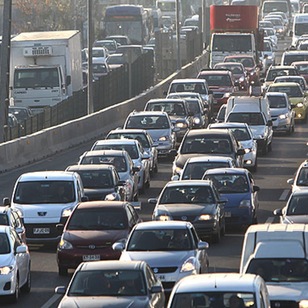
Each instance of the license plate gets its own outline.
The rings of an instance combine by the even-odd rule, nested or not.
[[[157,279],[158,278],[160,281],[165,281],[166,277],[165,279],[165,275],[155,275]]]
[[[231,212],[225,212],[225,217],[231,217]]]
[[[83,255],[83,261],[99,261],[100,259],[100,255]]]
[[[50,234],[50,228],[33,228],[33,234]]]

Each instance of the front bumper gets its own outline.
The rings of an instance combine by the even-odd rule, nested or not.
[[[293,109],[295,113],[295,120],[301,120],[306,119],[306,115],[307,111],[305,107],[297,107]]]
[[[254,150],[248,153],[244,154],[244,167],[251,167],[255,166],[257,157],[257,152],[258,151]]]
[[[252,224],[253,220],[253,213],[251,209],[252,208],[247,208],[229,207],[225,207],[225,224],[228,226],[237,226],[248,225]]]
[[[13,271],[7,275],[0,275],[0,295],[10,295],[14,294],[15,290],[16,279],[15,278],[16,276],[14,271]]]
[[[171,142],[159,142],[157,147],[158,155],[168,155],[173,148],[173,146]]]
[[[276,118],[278,119],[273,120],[273,130],[274,132],[278,131],[282,131],[286,132],[290,130],[291,123],[290,119],[282,119]]]

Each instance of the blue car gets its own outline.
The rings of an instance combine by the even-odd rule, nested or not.
[[[205,172],[203,179],[212,180],[215,186],[219,192],[222,198],[225,198],[229,201],[225,204],[225,222],[226,226],[248,226],[257,222],[257,214],[259,206],[258,193],[260,188],[254,184],[254,180],[251,173],[247,169],[239,168],[221,168],[217,169],[210,169]]]

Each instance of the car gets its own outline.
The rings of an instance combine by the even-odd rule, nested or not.
[[[273,25],[275,30],[276,30],[276,35],[277,33],[278,38],[284,39],[286,35],[287,29],[281,16],[277,16],[269,15],[265,17],[265,20],[269,20]]]
[[[267,16],[277,15],[281,16],[285,25],[288,26],[288,21],[289,23],[287,15],[283,12],[273,11],[275,12],[270,12]]]
[[[164,308],[165,300],[164,291],[160,281],[156,278],[151,269],[144,261],[132,261],[128,262],[118,261],[99,261],[95,262],[84,262],[79,265],[74,274],[67,288],[61,285],[55,289],[55,293],[64,295],[57,308],[65,308],[89,306],[93,308],[101,307],[106,305],[111,308],[122,307],[143,307]]]
[[[117,51],[119,53],[123,53],[125,55],[130,55],[128,54],[134,55],[135,59],[139,57],[144,53],[142,45],[119,45]]]
[[[198,180],[202,179],[203,174],[209,169],[218,168],[232,168],[236,167],[234,160],[230,157],[221,156],[217,156],[203,155],[205,156],[192,157],[187,160],[183,169],[180,175],[176,175],[171,178],[171,180]]]
[[[130,156],[126,151],[112,150],[101,151],[95,150],[97,151],[88,151],[82,154],[79,159],[78,165],[101,164],[106,164],[113,165],[118,173],[121,181],[126,183],[126,191],[125,200],[130,201],[138,201],[138,195],[139,197],[138,188],[138,181],[139,177],[138,174],[139,168],[135,167],[133,162]]]
[[[275,54],[272,42],[269,40],[264,40],[263,47],[262,56],[261,54],[260,60],[263,64],[263,67],[261,72],[263,76],[264,75],[265,75],[267,70],[271,65],[275,65]]]
[[[243,160],[244,150],[240,144],[236,140],[232,132],[225,130],[217,130],[199,129],[197,130],[192,130],[187,133],[183,139],[181,144],[178,150],[178,153],[173,163],[173,175],[179,174],[183,168],[186,162],[189,158],[206,155],[219,156],[224,156],[233,158],[235,162],[237,167],[243,167]]]
[[[186,99],[180,98],[166,98],[162,99],[152,99],[147,102],[145,106],[144,111],[162,111],[166,112],[169,116],[174,127],[178,127],[179,131],[176,133],[177,141],[181,141],[183,137],[188,130],[192,128],[193,124],[193,120],[192,113],[190,113],[188,109],[188,105],[185,100]]]
[[[104,47],[108,50],[109,54],[115,54],[117,51],[118,43],[114,40],[96,40],[93,45],[93,47]]]
[[[287,134],[291,134],[295,129],[295,113],[292,109],[292,106],[289,98],[286,93],[276,92],[266,92],[266,96],[268,99],[270,105],[270,109],[273,126],[273,131],[276,132],[283,131]]]
[[[131,43],[130,39],[128,39],[130,38],[124,35],[111,35],[106,37],[106,40],[114,40],[120,45],[130,45]]]
[[[20,291],[27,293],[30,292],[31,286],[31,274],[30,267],[31,263],[30,254],[27,246],[21,239],[16,231],[9,226],[0,226],[0,297],[5,296],[9,296],[10,301],[17,302],[19,298]]]
[[[217,243],[220,242],[220,237],[225,235],[225,228],[224,205],[228,200],[221,198],[212,181],[196,180],[187,180],[183,181],[172,181],[167,183],[162,190],[158,198],[154,198],[147,200],[152,204],[156,204],[151,219],[160,221],[179,220],[190,221],[194,226],[200,238],[202,239],[210,237],[212,241]]]
[[[123,128],[126,129],[143,129],[148,131],[152,138],[156,147],[157,145],[158,155],[166,155],[171,157],[173,156],[172,152],[176,147],[176,134],[179,130],[179,128],[173,126],[169,117],[166,112],[152,112],[146,111],[138,112],[134,111],[130,113],[125,121]]]
[[[94,143],[90,151],[103,150],[125,150],[130,156],[133,162],[135,167],[139,169],[138,173],[139,177],[138,184],[138,189],[142,194],[146,188],[150,187],[150,155],[145,151],[141,145],[138,140],[120,139],[110,139],[106,140],[99,140]]]
[[[189,276],[184,278],[176,284],[170,297],[168,303],[167,308],[178,308],[213,307],[217,308],[219,307],[242,308],[249,307],[250,305],[256,308],[270,308],[270,301],[266,285],[262,277],[251,274],[223,273],[211,273],[194,276]]]
[[[301,61],[308,61],[308,51],[306,50],[288,50],[290,51],[286,51],[282,54],[281,61],[281,65],[291,65],[291,63]]]
[[[107,60],[102,60],[99,58],[93,58],[92,63],[92,68],[94,80],[99,80],[99,77],[108,75],[110,71],[111,71],[107,62],[105,61]]]
[[[208,110],[208,115],[211,116],[213,112],[213,97],[211,89],[210,91],[209,89],[205,79],[191,78],[193,79],[175,79],[170,83],[169,88],[166,94],[167,96],[172,93],[185,92],[190,92],[199,93],[201,96],[206,110]]]
[[[125,242],[132,228],[138,223],[142,221],[139,217],[134,207],[128,202],[124,201],[91,201],[79,203],[76,207],[65,225],[61,225],[57,226],[63,230],[62,236],[57,248],[57,253],[58,273],[62,276],[67,274],[68,270],[77,268],[80,263],[87,261],[114,260],[119,259],[120,253],[112,249],[112,245],[118,241]]]
[[[110,131],[106,137],[106,139],[134,139],[138,140],[141,145],[150,157],[151,162],[150,169],[151,173],[157,173],[158,171],[158,153],[157,148],[154,144],[154,142],[151,136],[146,130],[138,129],[118,129]]]
[[[23,221],[19,215],[18,211],[10,207],[10,204],[6,204],[8,205],[0,206],[0,225],[4,225],[12,227],[18,234],[24,243],[26,243],[26,230]],[[4,200],[4,204],[5,203],[9,200]]]
[[[192,129],[202,128],[206,128],[209,122],[209,120],[207,114],[204,110],[202,104],[202,100],[201,100],[198,98],[188,98],[184,99],[186,100],[188,106],[188,110],[191,115],[192,113],[193,119]]]
[[[305,160],[298,168],[294,177],[287,180],[287,183],[292,185],[292,193],[299,190],[304,190],[308,189],[308,160]]]
[[[307,82],[303,76],[279,76],[281,77],[276,77],[273,83],[290,82],[295,82],[299,84],[304,92],[307,92],[308,88]]]
[[[127,59],[127,57],[123,55],[125,54],[119,53],[115,53],[117,54],[112,54],[107,58],[106,62],[111,70],[116,69],[123,66],[128,64]]]
[[[308,186],[307,189],[294,191],[290,196],[288,200],[286,205],[281,209],[277,209],[273,211],[274,216],[278,216],[281,224],[289,224],[300,223],[307,224],[308,220],[308,209],[307,205],[308,193]]]
[[[294,66],[298,69],[299,75],[304,77],[307,83],[308,81],[308,61],[295,61],[297,62],[292,62],[291,66],[292,65]]]
[[[219,123],[221,123],[225,121],[225,116],[227,105],[228,104],[225,104],[221,106],[214,120],[214,122]]]
[[[153,271],[157,279],[161,281],[166,293],[170,293],[175,283],[184,277],[201,273],[209,272],[209,261],[207,251],[209,243],[200,241],[193,225],[189,222],[183,221],[153,221],[151,222],[144,222],[135,226],[129,236],[126,246],[122,243],[117,243],[113,245],[115,249],[122,252],[120,259],[121,261],[140,260],[147,262]]]
[[[253,137],[253,133],[247,123],[240,123],[232,122],[234,123],[228,122],[230,123],[214,123],[209,125],[208,129],[227,129],[232,131],[237,141],[240,142],[245,151],[244,158],[244,162],[243,167],[250,168],[254,171],[258,170],[257,169],[257,148],[258,150],[257,141]]]
[[[213,69],[216,70],[230,70],[232,73],[235,80],[235,86],[238,86],[240,91],[247,91],[248,89],[248,81],[247,74],[244,67],[242,63],[230,62],[224,62],[215,64]]]
[[[228,99],[237,89],[235,85],[233,74],[230,70],[217,70],[202,69],[197,76],[197,78],[206,80],[209,88],[212,92],[213,96],[213,113],[216,114],[221,106],[222,104],[226,103]]]
[[[263,20],[265,19],[259,21],[259,29],[270,28],[274,29],[273,28],[273,24],[268,20]]]
[[[271,42],[273,46],[273,50],[276,51],[278,50],[278,39],[276,31],[271,27],[267,28],[264,28],[264,39],[269,39]]]
[[[115,194],[115,197],[120,200],[124,200],[127,195],[128,188],[127,185],[128,185],[125,181],[121,181],[117,171],[113,165],[95,164],[90,165],[72,165],[67,167],[65,171],[77,172],[80,176],[82,180],[85,195],[87,196],[89,201],[98,200],[105,200],[106,196],[110,194]]]
[[[20,123],[33,116],[33,114],[30,108],[26,107],[22,107],[10,106],[8,108],[8,112],[12,114],[17,118],[18,122],[19,123]]]
[[[74,208],[78,203],[87,199],[84,193],[82,181],[78,173],[74,172],[56,171],[39,171],[24,173],[16,180],[13,190],[11,200],[11,208],[17,210],[24,223],[26,230],[26,239],[27,243],[58,243],[61,237],[60,233],[55,226],[60,223],[65,223],[67,219],[70,215]],[[10,201],[7,198],[7,203]]]
[[[11,113],[8,113],[8,125],[10,128],[15,127],[17,127],[19,123],[15,115]]]
[[[298,83],[292,82],[284,82],[280,83],[274,83],[269,86],[268,91],[269,92],[279,92],[286,93],[288,96],[293,107],[293,109],[295,113],[295,119],[296,121],[300,121],[306,123],[307,119],[308,107],[308,93],[303,91],[301,87]]]
[[[226,226],[235,226],[239,227],[246,226],[257,223],[257,217],[259,206],[258,191],[260,190],[259,186],[256,186],[252,175],[247,169],[241,168],[219,168],[215,169],[211,169],[206,171],[202,179],[205,180],[211,180],[222,197],[228,200],[225,204],[225,220]]]
[[[109,52],[107,48],[103,47],[92,47],[92,60],[97,59],[99,61],[104,61],[108,58],[109,54]],[[86,57],[87,60],[88,58],[88,52],[89,54],[88,48],[84,48],[85,53]]]

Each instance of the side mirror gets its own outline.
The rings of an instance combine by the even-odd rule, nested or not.
[[[218,201],[219,204],[223,204],[228,202],[228,199],[224,198],[220,198]]]
[[[148,201],[149,204],[156,204],[157,202],[157,198],[149,198]]]
[[[120,251],[121,253],[124,249],[124,244],[119,242],[117,242],[112,245],[112,249],[115,251]]]
[[[282,216],[282,209],[277,209],[273,211],[273,215],[276,216]]]
[[[56,227],[57,231],[61,232],[62,233],[64,228],[64,224],[57,224]]]
[[[85,202],[89,201],[89,200],[88,196],[82,196],[81,201],[81,202]]]
[[[245,154],[245,150],[243,149],[238,149],[237,151],[237,155],[244,155]]]
[[[26,253],[27,251],[27,246],[25,245],[20,245],[22,246],[18,246],[16,249],[16,254]]]
[[[150,157],[151,156],[147,153],[143,153],[142,155],[142,159],[149,159]]]
[[[204,250],[209,248],[209,244],[206,242],[200,241],[197,246],[199,250]]]
[[[69,74],[66,78],[66,86],[69,86],[71,83],[71,77]]]
[[[8,197],[4,197],[3,200],[3,205],[6,206],[10,206],[10,199]]]
[[[255,185],[253,185],[253,192],[255,192],[260,191],[260,187]]]
[[[287,180],[287,183],[291,185],[295,184],[294,183],[294,178],[291,178]]]
[[[55,293],[58,294],[63,294],[61,295],[65,294],[66,290],[66,287],[64,286],[59,286],[55,288]]]
[[[268,126],[272,126],[272,120],[268,120],[267,124]]]
[[[177,181],[181,178],[177,175],[175,175],[171,177],[171,181]]]
[[[137,173],[141,170],[137,167],[132,167],[132,168],[133,173]]]
[[[150,289],[150,293],[161,293],[162,291],[162,287],[159,285],[155,286],[154,286]]]

